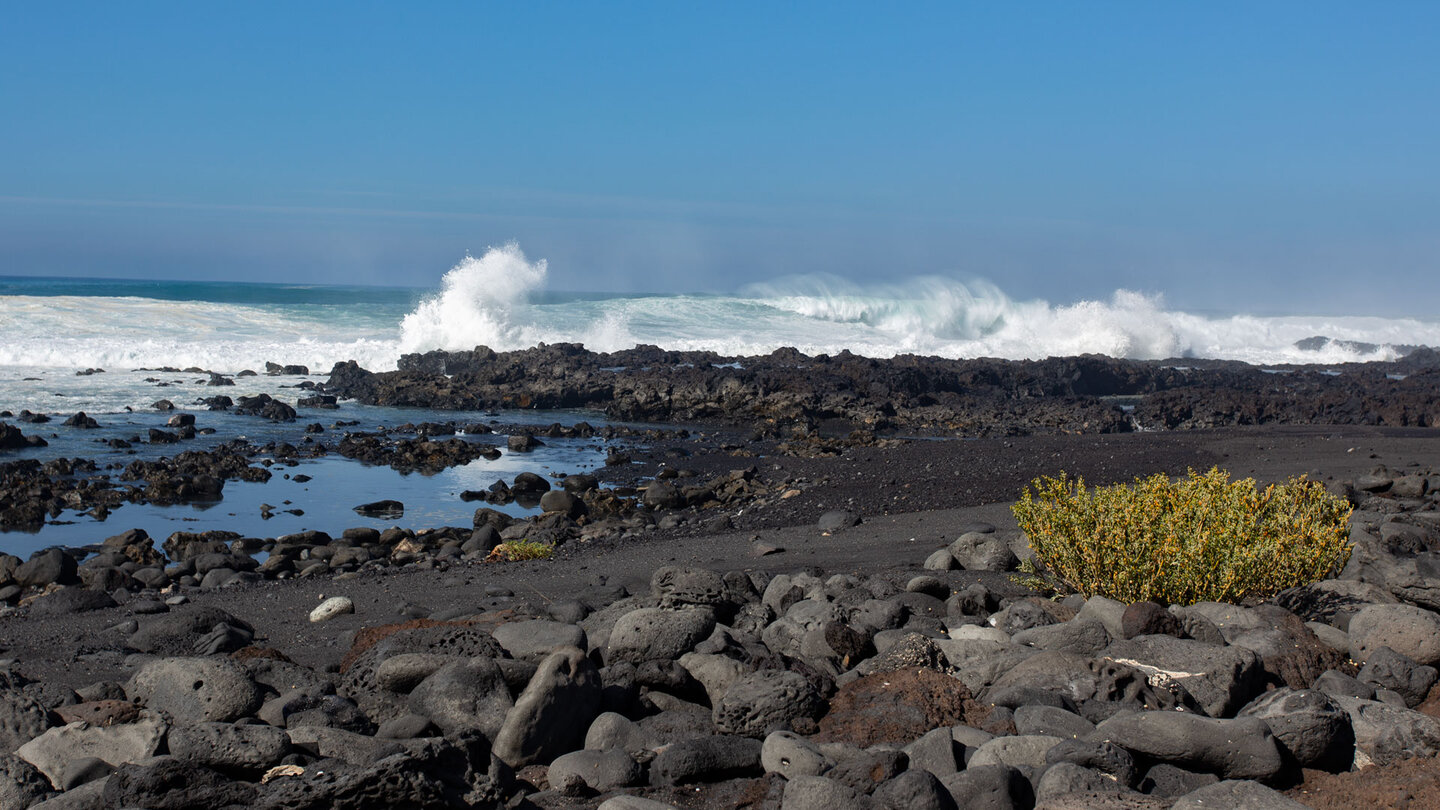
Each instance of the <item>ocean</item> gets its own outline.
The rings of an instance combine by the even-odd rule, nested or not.
[[[822,277],[798,277],[747,287],[731,295],[568,294],[547,289],[545,261],[529,261],[517,246],[507,245],[461,261],[444,276],[440,289],[158,281],[0,277],[0,410],[116,412],[147,407],[157,398],[148,368],[197,368],[231,375],[246,369],[264,372],[266,362],[304,365],[318,375],[351,358],[374,372],[394,369],[401,354],[435,349],[464,350],[482,345],[505,351],[556,342],[578,342],[601,352],[648,344],[679,350],[711,350],[724,355],[763,354],[788,345],[813,355],[841,350],[879,358],[899,354],[1026,359],[1093,353],[1131,359],[1214,358],[1269,364],[1390,360],[1412,345],[1440,346],[1440,321],[1354,316],[1203,315],[1167,309],[1157,297],[1119,289],[1106,300],[1061,303],[1015,300],[991,283],[921,277],[891,284],[862,286]],[[1322,348],[1303,348],[1296,343],[1318,335],[1334,339]],[[269,390],[264,377],[248,378],[256,391]],[[107,373],[76,378],[76,370],[102,368]],[[235,392],[250,393],[243,377]]]
[[[132,460],[208,448],[239,437],[256,446],[271,441],[333,440],[341,432],[432,421],[487,422],[503,432],[508,424],[605,423],[603,414],[578,412],[437,413],[342,404],[337,410],[304,410],[292,425],[206,409],[202,397],[268,393],[294,403],[305,380],[323,381],[334,363],[353,359],[372,371],[394,369],[403,353],[486,346],[502,351],[555,342],[578,342],[602,352],[641,344],[743,357],[789,346],[811,354],[849,351],[878,358],[901,354],[1028,359],[1089,353],[1136,359],[1215,358],[1270,364],[1391,360],[1413,345],[1440,346],[1440,322],[1370,317],[1203,315],[1167,309],[1158,298],[1120,289],[1107,300],[1059,303],[1014,300],[993,284],[924,278],[867,287],[816,276],[784,279],[725,295],[570,294],[547,289],[547,266],[511,244],[456,263],[438,289],[0,276],[0,411],[49,413],[51,423],[18,425],[50,446],[2,453],[0,459],[86,457],[117,469]],[[34,534],[0,533],[0,550],[21,555],[53,544],[83,546],[129,528],[144,528],[159,540],[176,530],[228,529],[268,537],[313,528],[336,533],[353,525],[468,525],[475,506],[458,496],[526,470],[558,476],[603,466],[607,448],[592,440],[549,440],[537,453],[475,462],[429,477],[371,468],[333,456],[281,471],[267,484],[228,483],[220,503],[164,507],[125,505],[103,523],[84,513],[66,513]],[[195,414],[203,434],[181,445],[152,445],[140,439],[171,416],[153,407],[161,398]],[[354,514],[351,506],[389,496],[406,501],[405,518],[383,522]],[[64,428],[60,421],[82,410],[102,424],[99,430]],[[266,363],[308,366],[310,375],[266,376]],[[233,377],[234,386],[209,387],[207,371],[236,376],[247,369],[259,374]],[[466,436],[466,440],[503,444],[504,435]],[[307,424],[326,432],[305,434]]]

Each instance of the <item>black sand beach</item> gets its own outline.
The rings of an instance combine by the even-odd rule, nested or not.
[[[1440,431],[1433,427],[1434,407],[1426,388],[1437,374],[1420,368],[1405,387],[1374,385],[1366,401],[1323,410],[1322,403],[1340,401],[1326,392],[1349,391],[1356,374],[1384,380],[1385,370],[1355,372],[1348,378],[1294,372],[1277,376],[1231,366],[1198,381],[1187,371],[1186,385],[1163,381],[1167,373],[1145,366],[1082,358],[1048,365],[985,362],[1009,370],[993,378],[988,390],[973,398],[932,384],[929,390],[889,388],[888,408],[872,390],[849,397],[844,409],[823,397],[750,395],[751,404],[766,401],[771,409],[752,407],[742,414],[736,406],[697,407],[698,395],[684,408],[674,392],[694,382],[688,369],[672,380],[668,405],[637,408],[633,394],[611,400],[629,403],[627,417],[706,417],[711,421],[672,421],[675,429],[637,439],[617,438],[611,450],[632,456],[623,469],[624,481],[611,480],[623,498],[627,486],[652,487],[657,479],[683,494],[689,482],[713,482],[703,496],[694,493],[662,506],[644,498],[616,513],[607,531],[585,531],[583,526],[606,525],[599,517],[595,493],[585,495],[591,514],[572,531],[551,514],[528,525],[563,539],[552,560],[484,563],[482,553],[459,549],[473,527],[456,528],[450,553],[411,535],[420,550],[399,561],[374,557],[371,562],[336,566],[322,574],[298,576],[299,565],[282,575],[238,577],[219,587],[197,575],[183,580],[183,565],[156,592],[129,578],[126,587],[106,590],[92,572],[64,587],[59,583],[17,591],[20,603],[0,616],[0,658],[6,659],[12,679],[10,705],[22,699],[38,701],[49,719],[35,728],[36,736],[65,717],[78,717],[72,706],[90,705],[90,711],[115,713],[116,705],[143,702],[135,673],[168,655],[212,651],[214,657],[239,662],[269,702],[285,697],[288,688],[274,684],[274,673],[257,676],[255,660],[286,660],[284,678],[298,678],[292,689],[310,689],[312,701],[349,703],[350,709],[327,708],[320,718],[288,723],[291,738],[282,753],[261,764],[227,762],[220,756],[178,756],[173,742],[163,759],[138,764],[102,766],[92,777],[66,774],[73,791],[55,795],[77,797],[87,789],[96,797],[65,807],[108,807],[126,796],[130,802],[156,788],[140,788],[161,766],[174,773],[207,773],[201,781],[219,779],[213,793],[184,798],[181,790],[167,807],[258,803],[256,806],[312,806],[256,782],[261,772],[274,765],[289,764],[314,773],[318,763],[357,768],[371,754],[354,755],[346,765],[334,745],[294,731],[308,723],[373,737],[378,723],[389,740],[429,739],[443,730],[451,742],[436,745],[474,745],[455,741],[460,732],[434,717],[418,719],[410,738],[385,724],[403,714],[373,709],[376,716],[343,723],[335,712],[365,712],[366,699],[346,690],[367,630],[418,619],[464,622],[483,631],[534,618],[587,628],[592,640],[569,665],[572,678],[629,691],[619,705],[607,697],[605,707],[624,705],[632,718],[685,716],[685,731],[655,732],[645,755],[631,755],[642,766],[648,762],[652,777],[600,789],[551,782],[543,765],[578,744],[573,728],[563,733],[547,729],[540,736],[571,740],[543,755],[525,755],[516,781],[492,771],[485,779],[471,779],[473,789],[483,781],[494,797],[471,796],[474,806],[641,807],[615,797],[632,794],[680,806],[812,806],[773,771],[767,776],[757,763],[674,777],[665,753],[720,733],[724,739],[753,739],[756,750],[766,733],[707,725],[720,696],[698,688],[679,663],[649,661],[661,671],[638,678],[621,672],[621,656],[595,639],[615,626],[586,625],[627,593],[639,596],[632,609],[650,609],[653,604],[670,610],[705,604],[709,596],[678,598],[655,580],[657,570],[712,571],[757,588],[752,597],[725,597],[708,608],[742,626],[747,600],[771,599],[767,585],[777,576],[813,573],[823,582],[836,575],[850,577],[831,598],[853,612],[861,590],[879,600],[900,600],[911,616],[895,626],[926,637],[945,635],[945,623],[924,612],[957,618],[955,594],[975,593],[974,585],[992,602],[960,624],[985,626],[984,617],[1004,616],[1008,606],[1028,604],[1030,593],[1005,571],[926,566],[934,553],[978,531],[1024,548],[1008,506],[1034,477],[1062,472],[1083,476],[1091,484],[1124,482],[1160,471],[1170,475],[1219,467],[1263,484],[1302,475],[1321,481],[1360,505],[1353,531],[1387,537],[1380,524],[1399,522],[1416,527],[1418,546],[1394,553],[1413,570],[1417,560],[1438,546],[1435,496],[1422,484],[1419,500],[1364,489],[1367,477],[1386,477],[1386,487],[1406,476],[1440,486]],[[1156,787],[1155,772],[1145,795],[1138,778],[1119,791],[1090,794],[1095,785],[1079,780],[1076,795],[1090,798],[1068,799],[1049,784],[1040,790],[1044,768],[1022,763],[1023,757],[1004,765],[1023,786],[985,789],[1009,803],[984,806],[1174,807],[1190,791],[1214,782],[1210,773],[1227,780],[1219,785],[1256,785],[1256,778],[1312,806],[1354,806],[1332,803],[1338,794],[1352,799],[1366,789],[1378,796],[1435,778],[1426,766],[1393,765],[1410,769],[1399,776],[1382,776],[1378,770],[1320,779],[1291,756],[1264,775],[1188,760],[1168,763],[1159,755],[1133,752],[1141,766],[1182,771],[1177,782]],[[1258,423],[1136,431],[1130,413],[1157,413],[1156,401],[1174,402],[1199,390],[1211,391],[1210,402],[1238,396],[1259,380],[1265,387],[1247,393],[1248,401],[1285,403],[1285,408],[1254,409]],[[780,658],[791,663],[758,663],[753,653],[724,652],[758,672],[801,672],[836,707],[856,677],[848,657],[828,658],[795,648]],[[908,771],[894,763],[888,778],[864,785],[838,777],[822,782],[804,782],[831,802],[848,795],[855,806],[895,806],[898,788],[886,794],[879,786]],[[998,694],[993,686],[970,690],[978,702],[1000,713],[966,721],[999,735],[1016,734],[1017,703],[984,703]],[[1370,587],[1352,604],[1346,620],[1363,604],[1396,602],[1397,580],[1387,585],[1379,563],[1350,579]],[[148,646],[136,641],[146,628],[187,615],[209,616],[189,631],[176,631],[179,646]],[[1004,429],[978,431],[968,437],[956,437],[960,414],[979,402],[990,412],[1009,411]],[[370,799],[344,798],[309,778],[313,801],[335,801],[335,806],[382,806],[373,802],[394,800],[382,787]],[[555,722],[589,726],[602,704],[582,701],[568,705]],[[334,596],[348,597],[351,609],[325,621],[311,621],[310,611]],[[1308,666],[1360,672],[1346,654],[1315,652]],[[364,397],[367,377],[338,372],[330,391]],[[836,625],[860,628],[861,658],[874,657],[879,628],[841,619]],[[1243,703],[1277,688],[1311,685],[1257,676]],[[429,765],[406,761],[387,764],[407,779],[431,780]],[[823,724],[825,709],[776,724],[814,735],[817,719]],[[1407,750],[1422,755],[1440,749],[1440,738],[1420,729]],[[1297,399],[1284,385],[1304,377],[1304,386],[1329,386],[1314,400]],[[1080,394],[1074,388],[1084,380],[1103,367],[1109,389]],[[454,784],[431,786],[449,798],[427,798],[423,806],[467,806],[453,795]],[[1053,378],[1065,383],[1044,391],[1004,380]],[[924,760],[908,740],[892,740],[890,750],[905,749],[912,769]],[[253,718],[260,705],[246,708],[223,723],[264,723]],[[1073,698],[1043,699],[1028,692],[1037,705],[1079,707]],[[722,497],[715,481],[741,481],[740,495]],[[467,374],[428,378],[456,392]],[[744,386],[766,373],[761,358],[746,359],[752,372]],[[963,665],[932,662],[919,668],[955,674]],[[1115,407],[1106,397],[1136,396],[1134,410]],[[1040,624],[1071,621],[1078,602]],[[1440,703],[1436,692],[1413,701],[1412,710]],[[862,363],[885,375],[907,364]],[[351,493],[356,504],[385,497],[385,493]],[[117,532],[124,528],[124,511],[119,509],[107,524]],[[513,675],[513,698],[518,701],[527,676]],[[1294,643],[1308,649],[1324,646],[1313,634]],[[367,535],[329,548],[372,545]],[[1064,364],[1089,372],[1069,375],[1051,373]],[[968,770],[952,761],[947,784]],[[559,394],[558,405],[606,404],[587,400],[582,404]],[[1217,649],[1233,650],[1219,634],[1210,639]],[[530,377],[532,389],[545,390],[546,377]],[[559,665],[550,659],[531,658],[532,667]],[[225,633],[241,626],[243,638],[224,640]],[[914,585],[916,577],[935,577],[934,585]],[[169,719],[176,730],[197,719]],[[1199,631],[1177,633],[1198,645]],[[599,478],[620,478],[623,473],[607,468]],[[271,563],[282,553],[267,539]],[[1114,707],[1096,712],[1095,721],[1113,715]],[[372,756],[404,757],[391,748]],[[406,405],[437,404],[413,397]],[[956,736],[956,753],[970,754]],[[821,376],[821,386],[843,387]],[[482,745],[497,744],[489,730]],[[740,613],[725,600],[740,599]],[[1238,705],[1215,716],[1232,717]],[[757,645],[763,623],[753,625]],[[1159,708],[1144,702],[1127,708]],[[97,598],[76,598],[82,589]],[[475,529],[488,525],[477,514]],[[330,530],[339,539],[344,525]]]

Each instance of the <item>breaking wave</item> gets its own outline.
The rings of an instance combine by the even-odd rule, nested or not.
[[[145,402],[120,375],[76,379],[76,369],[198,368],[232,374],[243,369],[263,370],[265,363],[302,364],[322,375],[336,362],[353,359],[373,371],[394,370],[401,354],[435,349],[464,350],[480,345],[507,351],[544,343],[579,342],[594,350],[611,351],[646,343],[677,350],[709,350],[725,355],[754,355],[789,346],[810,354],[842,352],[885,358],[898,354],[1029,359],[1090,353],[1133,359],[1204,358],[1240,360],[1262,365],[1392,360],[1416,345],[1440,346],[1440,322],[1361,316],[1207,316],[1169,309],[1161,296],[1119,289],[1104,299],[1063,303],[1014,299],[989,282],[923,276],[893,283],[859,284],[825,276],[797,276],[749,286],[732,295],[572,294],[548,290],[546,261],[530,261],[517,245],[507,244],[457,262],[434,293],[405,289],[0,278],[0,409],[58,405],[57,397],[108,409]],[[32,373],[46,376],[46,382],[25,381]]]

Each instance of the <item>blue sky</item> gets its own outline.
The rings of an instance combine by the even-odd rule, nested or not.
[[[1127,288],[1164,293],[1170,305],[1197,309],[1433,315],[1440,306],[1440,48],[1440,7],[1432,3],[722,3],[75,3],[15,3],[0,28],[0,273],[432,285],[464,253],[513,240],[550,264],[550,288],[596,291],[724,291],[784,274],[827,273],[864,282],[928,274],[992,280],[1013,296],[1068,301]]]

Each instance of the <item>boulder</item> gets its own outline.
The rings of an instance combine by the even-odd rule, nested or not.
[[[697,608],[669,610],[657,608],[641,608],[621,616],[610,633],[605,654],[605,663],[610,664],[621,662],[639,663],[649,660],[673,660],[688,652],[714,630],[715,618],[712,610]]]
[[[817,522],[817,528],[823,532],[834,532],[859,525],[862,517],[856,512],[844,510],[836,510],[823,513]]]
[[[872,795],[873,803],[886,810],[959,810],[956,801],[938,778],[926,771],[912,769],[900,774],[878,786]]]
[[[183,808],[213,808],[255,805],[259,793],[258,786],[244,782],[236,782],[214,770],[199,764],[168,757],[163,757],[147,763],[133,763],[120,766],[110,778],[102,783],[93,783],[101,786],[100,800],[96,807],[115,808],[143,807],[152,810],[179,810]]]
[[[1163,606],[1153,602],[1145,601],[1135,603],[1126,607],[1121,617],[1122,638],[1129,639],[1144,635],[1166,635],[1183,638],[1184,630],[1180,619]]]
[[[223,772],[249,776],[257,776],[280,762],[290,751],[290,739],[284,730],[266,725],[241,725],[225,723],[201,723],[171,730],[166,741],[170,754],[182,760],[198,763]]]
[[[52,792],[52,787],[47,777],[27,761],[10,753],[2,753],[0,757],[0,807],[23,810],[45,799]]]
[[[1255,653],[1247,649],[1219,646],[1162,635],[1150,635],[1116,642],[1104,651],[1104,658],[1142,670],[1153,679],[1159,679],[1177,684],[1194,697],[1206,714],[1215,717],[1230,717],[1261,690],[1260,663]]]
[[[821,776],[799,776],[785,783],[781,806],[781,810],[834,810],[838,808],[853,808],[857,810],[867,810],[875,806],[871,798],[840,782]]]
[[[1055,797],[1079,794],[1140,795],[1106,774],[1069,762],[1059,762],[1045,769],[1034,785],[1037,805]]]
[[[1373,651],[1384,645],[1424,666],[1440,666],[1440,614],[1409,605],[1396,604],[1392,605],[1370,605],[1359,610],[1349,623],[1350,649],[1351,657],[1358,662],[1365,663]]]
[[[1225,780],[1200,788],[1181,797],[1171,806],[1171,810],[1212,810],[1216,808],[1226,808],[1230,810],[1304,810],[1308,806],[1270,788],[1252,781],[1236,780]]]
[[[1003,765],[1015,768],[1030,769],[1033,773],[1043,770],[1048,763],[1046,757],[1048,751],[1062,740],[1058,737],[1046,735],[1007,735],[995,738],[981,745],[966,763],[966,767],[973,767],[991,765]]]
[[[1358,674],[1358,680],[1375,687],[1392,690],[1403,697],[1407,708],[1415,708],[1424,701],[1437,680],[1437,669],[1432,666],[1423,666],[1386,646],[1381,646],[1370,653],[1366,662]]]
[[[1139,775],[1135,758],[1125,749],[1112,742],[1092,739],[1081,740],[1061,740],[1046,751],[1046,762],[1050,764],[1069,763],[1106,775],[1117,783],[1126,786],[1134,786]]]
[[[253,628],[246,622],[219,608],[187,606],[181,609],[146,620],[129,639],[127,645],[137,651],[162,655],[189,655],[208,645],[205,640],[219,628],[228,628],[239,634],[242,643],[228,649],[213,652],[228,652],[246,645],[253,636]]]
[[[34,695],[16,688],[0,690],[0,753],[8,753],[45,732],[54,724],[49,709]]]
[[[64,585],[71,585],[79,583],[78,565],[75,559],[62,549],[52,548],[35,553],[16,569],[13,576],[16,584],[26,587],[45,587],[53,584]]]
[[[583,649],[587,647],[586,635],[583,629],[577,625],[558,622],[546,619],[529,619],[501,624],[492,631],[493,638],[514,658],[531,661],[540,661],[558,650],[573,647]]]
[[[241,666],[228,659],[207,657],[157,659],[146,663],[124,687],[128,698],[154,711],[163,712],[180,724],[187,725],[209,721],[230,722],[252,714],[260,707],[262,700],[260,689]]]
[[[761,773],[760,759],[762,744],[759,740],[731,735],[720,735],[679,741],[661,749],[650,765],[650,780],[654,785],[678,785],[699,782],[713,782],[731,778],[757,776]]]
[[[1018,563],[1018,559],[1005,541],[991,533],[982,533],[970,532],[960,536],[948,548],[951,556],[960,567],[967,570],[1000,572],[1012,570]]]
[[[655,740],[645,729],[635,722],[615,712],[605,712],[596,717],[587,730],[583,745],[585,750],[621,750],[636,758],[649,758]]]
[[[1286,687],[1265,693],[1242,709],[1238,717],[1255,717],[1265,722],[1282,748],[1302,767],[1338,772],[1348,770],[1354,758],[1355,737],[1348,715],[1340,705],[1320,691],[1298,690]]]
[[[581,747],[587,728],[601,710],[601,678],[594,665],[579,648],[571,648],[554,652],[541,661],[529,683],[516,700],[494,740],[493,755],[516,769],[531,764],[547,764],[560,755]]]
[[[1016,632],[1011,639],[1015,643],[1040,649],[1066,652],[1087,656],[1097,655],[1113,641],[1102,623],[1094,620],[1077,618],[1067,622],[1036,626]]]
[[[1080,739],[1086,737],[1095,730],[1095,724],[1075,713],[1057,707],[1041,705],[1021,705],[1014,708],[1014,720],[1018,735],[1046,735],[1066,739]]]
[[[991,710],[975,701],[963,684],[951,677],[931,669],[907,668],[863,677],[843,685],[831,699],[828,713],[820,719],[817,740],[847,742],[866,747],[880,743],[906,743],[937,727],[963,724],[981,726],[990,718]]]
[[[789,779],[805,776],[818,776],[833,767],[834,762],[820,750],[819,745],[790,731],[775,731],[766,736],[762,744],[761,763],[766,773],[777,773]]]
[[[909,761],[908,766],[910,770],[923,770],[939,778],[955,773],[964,765],[963,756],[957,754],[957,744],[951,728],[941,727],[925,733],[903,749]]]
[[[495,659],[477,656],[456,660],[442,666],[415,686],[409,694],[408,705],[410,711],[428,718],[445,733],[456,733],[469,729],[479,730],[488,739],[494,739],[503,725],[507,714],[514,704],[503,674]]]
[[[131,723],[109,726],[95,726],[81,722],[53,728],[18,748],[15,755],[29,762],[45,775],[57,789],[64,787],[66,768],[75,761],[93,757],[114,766],[144,760],[156,754],[165,740],[168,724],[157,714],[147,713]]]
[[[970,768],[940,780],[956,803],[967,810],[1020,810],[1034,806],[1034,794],[1032,785],[1019,770],[1002,765],[989,765]]]
[[[1284,765],[1275,737],[1265,722],[1257,718],[1217,719],[1178,712],[1151,711],[1119,714],[1099,724],[1093,738],[1111,741],[1133,753],[1158,761],[1213,772],[1224,778],[1265,780],[1275,777]]]
[[[1354,766],[1358,769],[1372,765],[1385,765],[1412,757],[1433,757],[1440,753],[1440,720],[1412,710],[1391,706],[1381,702],[1342,696],[1332,698],[1348,714],[1354,734],[1356,751]]]
[[[793,729],[800,720],[813,720],[823,712],[825,705],[822,697],[805,677],[795,672],[778,670],[761,670],[742,677],[731,686],[713,708],[713,721],[721,733],[761,738],[773,731]]]
[[[598,751],[594,750],[580,750],[559,756],[550,763],[547,774],[551,788],[567,795],[579,795],[585,792],[603,793],[639,784],[643,781],[643,769],[629,754],[619,750]]]

